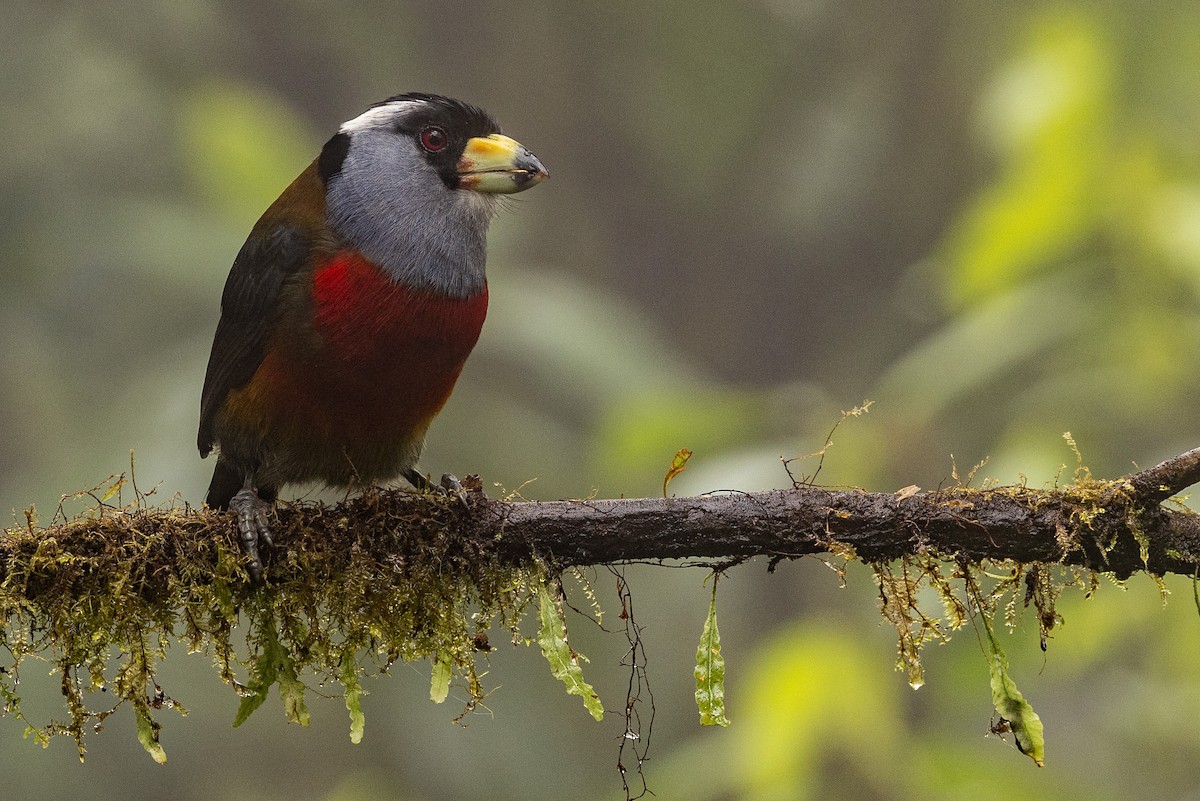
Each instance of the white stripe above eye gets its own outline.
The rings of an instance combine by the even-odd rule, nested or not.
[[[386,126],[412,108],[423,105],[423,101],[412,100],[396,101],[373,107],[369,109],[357,117],[342,124],[339,129],[339,133],[350,133],[378,127]]]

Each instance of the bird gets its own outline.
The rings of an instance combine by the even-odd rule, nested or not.
[[[402,477],[419,489],[432,488],[417,466],[429,425],[445,404],[481,331],[487,309],[486,234],[503,196],[528,190],[549,176],[545,167],[525,146],[503,134],[494,118],[478,106],[437,94],[410,92],[380,101],[340,126],[318,155],[262,214],[235,258],[227,278],[201,396],[197,444],[201,457],[218,452],[205,504],[236,513],[238,537],[253,580],[264,576],[260,547],[273,548],[269,517],[283,485],[315,483],[351,490]]]

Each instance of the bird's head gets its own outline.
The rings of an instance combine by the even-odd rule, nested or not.
[[[518,142],[500,133],[499,125],[487,112],[470,104],[437,95],[412,92],[382,101],[343,125],[325,145],[318,160],[318,171],[325,184],[328,220],[335,233],[389,271],[398,280],[460,294],[477,290],[483,278],[484,236],[501,196],[526,190],[549,175],[537,158]]]

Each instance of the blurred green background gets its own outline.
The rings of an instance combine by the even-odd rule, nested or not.
[[[139,485],[198,503],[211,468],[194,450],[198,396],[226,271],[252,223],[342,121],[392,93],[426,89],[484,105],[550,168],[552,180],[516,200],[491,229],[491,315],[453,400],[431,431],[424,469],[474,473],[530,498],[654,495],[677,448],[696,451],[672,493],[787,486],[779,458],[816,451],[841,410],[873,398],[872,412],[839,428],[820,480],[887,491],[913,483],[932,489],[989,456],[978,477],[1041,486],[1076,463],[1060,434],[1070,429],[1094,474],[1112,477],[1194,446],[1200,309],[1200,21],[1191,2],[923,3],[876,0],[573,4],[521,3],[8,0],[0,10],[0,266],[0,506],[19,520],[30,503],[47,519],[65,494],[124,470],[134,448]],[[1196,798],[1200,790],[1200,630],[1187,581],[1172,580],[1168,606],[1146,578],[1062,599],[1065,621],[1042,658],[1031,614],[1005,642],[1017,681],[1046,723],[1048,766],[1042,770],[986,732],[991,712],[986,663],[970,631],[926,654],[927,686],[914,693],[894,670],[895,634],[880,624],[870,572],[853,565],[845,590],[819,561],[805,559],[767,575],[763,562],[739,567],[722,584],[719,609],[728,667],[729,730],[698,729],[691,670],[708,598],[702,570],[630,569],[657,711],[647,775],[659,799],[1118,798]],[[7,798],[317,799],[324,801],[621,797],[616,762],[620,714],[598,725],[555,683],[536,649],[502,647],[491,656],[488,708],[453,726],[462,702],[428,703],[428,665],[401,666],[368,684],[366,739],[353,747],[336,687],[313,706],[312,728],[288,727],[274,698],[238,731],[230,728],[238,701],[201,656],[174,649],[160,681],[192,714],[163,713],[168,765],[155,766],[137,744],[129,710],[110,720],[81,766],[69,741],[38,750],[11,719],[0,720],[0,795]],[[592,657],[586,672],[611,710],[625,697],[624,638],[572,619],[572,645]],[[30,663],[21,674],[28,713],[45,719],[60,713],[56,682]],[[594,583],[611,617],[619,607],[607,572]]]

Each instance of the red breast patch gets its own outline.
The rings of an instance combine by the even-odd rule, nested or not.
[[[313,327],[321,344],[315,352],[290,342],[278,342],[277,349],[290,354],[279,360],[276,371],[261,371],[273,394],[290,409],[288,426],[296,437],[315,437],[351,445],[366,438],[401,441],[420,431],[444,405],[480,333],[487,312],[487,288],[473,296],[461,299],[398,284],[356,252],[342,252],[314,271],[312,288],[314,307]]]
[[[314,272],[313,296],[315,304],[314,327],[323,337],[334,359],[352,364],[397,358],[406,361],[419,357],[417,361],[460,366],[477,341],[487,311],[487,290],[467,298],[456,298],[395,283],[381,270],[356,252],[341,252]],[[377,363],[369,366],[384,368],[385,364]]]

